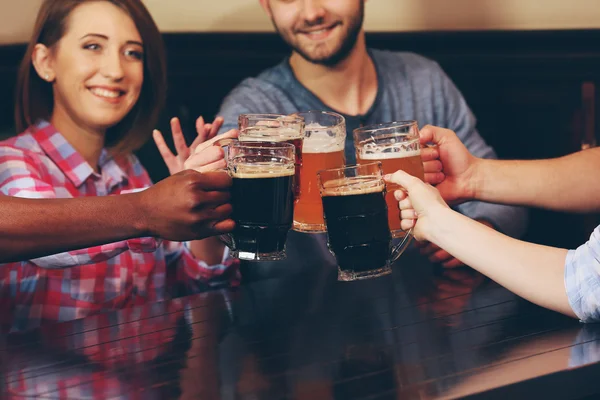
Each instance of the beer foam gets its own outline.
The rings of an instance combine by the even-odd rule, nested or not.
[[[273,178],[295,175],[295,164],[286,164],[262,162],[258,163],[239,163],[233,162],[233,165],[229,167],[230,175],[236,178],[252,179],[259,178]]]
[[[303,138],[304,133],[300,131],[291,128],[281,127],[254,126],[254,127],[244,129],[240,132],[239,139],[241,141],[268,141],[277,142],[290,140],[294,139]]]
[[[383,144],[371,142],[363,144],[360,148],[359,155],[362,160],[373,160],[392,159],[405,158],[417,156],[420,156],[419,140],[417,139],[408,142],[390,143]]]
[[[350,177],[331,180],[324,183],[322,190],[322,196],[343,196],[365,194],[382,192],[385,188],[385,183],[381,178],[370,176],[368,177],[363,176],[359,177]]]
[[[310,134],[310,136],[306,136],[303,143],[303,153],[330,153],[344,150],[345,135],[337,136],[330,136],[327,132],[319,131],[315,131]]]
[[[421,153],[420,150],[401,151],[391,152],[384,152],[368,153],[363,150],[360,155],[360,158],[364,160],[376,160],[393,159],[406,158],[416,156],[420,156]]]

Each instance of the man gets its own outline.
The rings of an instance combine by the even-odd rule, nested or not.
[[[458,90],[436,63],[412,53],[396,53],[366,48],[363,26],[364,0],[260,0],[260,4],[272,20],[277,31],[293,50],[291,56],[278,65],[265,71],[257,77],[246,79],[225,98],[219,113],[225,120],[222,131],[235,127],[238,115],[244,113],[288,113],[313,109],[335,111],[345,116],[347,125],[346,155],[347,163],[355,163],[352,131],[359,126],[392,121],[416,119],[420,124],[433,124],[452,128],[471,152],[478,157],[495,158],[495,152],[480,137],[475,127],[475,119]],[[527,215],[525,209],[479,202],[470,202],[458,206],[462,213],[512,236],[519,236],[525,231]],[[463,264],[435,246],[428,245],[421,249],[433,261],[449,267]]]
[[[472,155],[451,130],[425,126],[421,131],[421,143],[435,143],[439,148],[425,150],[422,155],[425,163],[442,161],[444,176],[429,176],[435,182],[443,180],[436,189],[400,171],[385,177],[389,181],[399,184],[407,190],[408,195],[400,190],[395,193],[400,205],[403,229],[414,228],[415,238],[433,242],[512,291],[532,302],[587,322],[600,320],[600,226],[595,229],[588,242],[574,250],[559,249],[515,240],[473,222],[449,209],[444,201],[458,202],[470,199],[524,205],[562,211],[585,212],[600,210],[600,185],[592,172],[600,169],[600,147],[549,160],[515,161],[485,160]]]

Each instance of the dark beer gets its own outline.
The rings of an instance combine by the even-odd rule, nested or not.
[[[272,128],[268,129],[263,126],[258,126],[256,127],[248,128],[241,130],[239,140],[243,142],[268,142],[287,143],[292,144],[295,148],[295,184],[294,189],[295,197],[298,198],[300,194],[300,174],[302,163],[302,152],[304,136],[304,132],[286,128]]]
[[[233,182],[232,187],[232,194],[233,220],[237,223],[233,235],[234,248],[239,252],[240,258],[244,258],[244,253],[256,254],[279,253],[284,251],[288,232],[291,228],[293,219],[294,195],[294,164],[283,164],[264,162],[256,162],[249,157],[236,160],[237,165],[231,173]]]
[[[380,179],[359,176],[340,179],[326,182],[322,190],[322,199],[325,219],[328,235],[329,247],[336,257],[340,271],[348,271],[358,273],[382,268],[386,266],[390,250],[391,236],[388,224],[387,209],[385,199],[385,186]]]

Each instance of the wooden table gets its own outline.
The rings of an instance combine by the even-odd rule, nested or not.
[[[243,265],[244,282],[238,289],[221,289],[58,324],[46,325],[26,332],[3,335],[0,340],[0,399],[39,397],[43,398],[196,399],[421,399],[462,398],[507,399],[579,399],[600,393],[600,327],[581,323],[530,304],[468,268],[445,270],[432,265],[412,249],[401,257],[391,276],[356,282],[337,282],[334,259],[328,254],[320,237],[292,233],[288,246],[288,260],[279,263]]]

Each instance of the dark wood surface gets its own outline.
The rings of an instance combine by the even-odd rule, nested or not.
[[[364,281],[337,282],[333,259],[316,237],[293,233],[288,243],[289,260],[267,264],[244,264],[244,282],[240,287],[184,296],[172,300],[0,336],[0,394],[2,399],[40,398],[199,399],[423,399],[460,398],[509,399],[577,399],[600,394],[600,329],[534,306],[468,268],[445,270],[431,265],[412,249],[403,255],[389,276]]]

